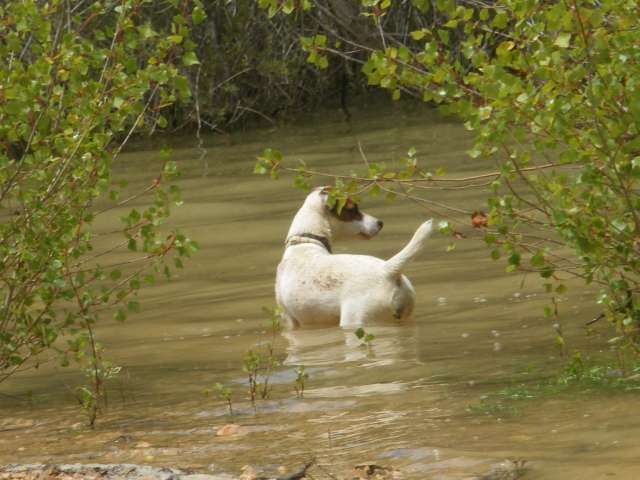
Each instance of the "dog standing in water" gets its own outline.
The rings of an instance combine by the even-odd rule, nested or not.
[[[314,325],[339,324],[343,326],[359,326],[369,321],[404,320],[410,316],[414,306],[415,292],[408,278],[402,274],[403,267],[422,250],[424,242],[432,233],[432,220],[428,220],[419,227],[410,241],[400,252],[387,261],[367,255],[332,254],[331,240],[349,237],[372,238],[382,229],[383,222],[360,211],[357,205],[349,200],[339,213],[336,206],[330,208],[327,203],[330,187],[320,187],[311,192],[294,218],[286,238],[284,255],[277,269],[276,286],[276,299],[283,312],[284,319],[291,327]]]

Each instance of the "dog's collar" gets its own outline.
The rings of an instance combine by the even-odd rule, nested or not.
[[[310,233],[302,233],[290,236],[285,243],[286,247],[293,245],[301,244],[305,243],[309,243],[305,238],[311,239],[320,242],[325,248],[329,253],[332,253],[331,245],[327,237]]]

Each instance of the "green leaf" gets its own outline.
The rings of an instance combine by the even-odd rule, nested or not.
[[[127,304],[127,310],[130,312],[134,313],[138,313],[140,310],[140,306],[139,302],[135,301],[129,301]]]
[[[117,321],[121,322],[125,321],[127,316],[125,311],[123,308],[119,308],[114,315],[114,317]]]
[[[532,266],[537,267],[541,267],[545,264],[545,260],[544,255],[542,251],[538,251],[533,257],[532,255],[531,262]]]
[[[325,69],[327,68],[329,64],[328,59],[326,56],[319,56],[317,62],[316,60],[316,64],[319,68],[323,69]]]
[[[564,49],[564,48],[568,48],[570,43],[571,38],[571,34],[566,32],[564,33],[559,34],[554,43],[557,46]]]
[[[438,225],[438,230],[441,234],[446,235],[450,235],[453,233],[453,229],[451,227],[449,222],[445,221],[440,221]]]
[[[201,23],[205,20],[207,16],[204,10],[199,6],[195,6],[192,13],[192,18],[195,25],[199,25]]]
[[[482,120],[488,120],[491,116],[491,115],[493,108],[490,106],[483,106],[485,107],[480,107],[478,110],[479,114],[479,118]]]
[[[507,13],[503,11],[499,11],[495,17],[494,18],[492,24],[495,28],[502,29],[506,28],[509,20]]]
[[[450,35],[448,30],[439,29],[438,31],[437,29],[437,33],[442,42],[446,45],[450,44],[449,43]]]
[[[183,64],[186,66],[190,66],[195,65],[200,63],[195,53],[196,52],[191,51],[186,53],[183,57]]]

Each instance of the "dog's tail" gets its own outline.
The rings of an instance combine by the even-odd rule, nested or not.
[[[431,234],[433,226],[432,225],[432,218],[419,226],[414,235],[407,245],[397,254],[385,262],[384,269],[388,276],[396,276],[400,274],[407,263],[421,251],[426,240]]]

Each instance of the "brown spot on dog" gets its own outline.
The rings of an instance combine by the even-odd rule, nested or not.
[[[315,288],[316,287],[322,290],[332,290],[341,285],[343,282],[341,278],[329,275],[329,276],[318,277],[314,279]]]
[[[362,219],[363,217],[362,213],[359,210],[358,205],[349,198],[348,198],[345,204],[342,209],[338,211],[339,202],[337,200],[334,205],[330,210],[330,211],[338,220],[346,222],[358,221]]]

